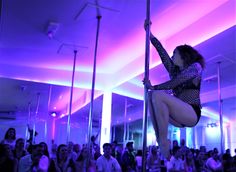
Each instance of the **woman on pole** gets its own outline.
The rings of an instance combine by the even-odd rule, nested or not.
[[[168,130],[168,124],[170,123],[177,127],[191,127],[195,126],[198,122],[201,116],[201,111],[200,90],[202,75],[202,71],[205,65],[204,59],[195,49],[188,45],[183,45],[177,46],[174,50],[173,55],[174,56],[170,57],[158,39],[150,32],[150,39],[152,44],[156,49],[159,54],[163,64],[168,72],[170,77],[170,80],[161,84],[153,86],[149,80],[145,80],[143,81],[145,85],[149,90],[149,107],[150,115],[157,138],[158,143],[160,147],[162,155],[167,158],[169,158],[169,143],[167,138]],[[162,90],[171,90],[173,94],[168,94]],[[145,21],[144,28],[146,29],[149,24],[151,24]]]

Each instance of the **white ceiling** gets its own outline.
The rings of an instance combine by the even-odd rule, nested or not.
[[[45,119],[49,112],[55,111],[61,114],[66,114],[68,110],[74,53],[74,49],[78,51],[77,56],[75,78],[75,86],[73,100],[73,112],[77,111],[75,118],[88,114],[89,105],[85,106],[90,100],[90,95],[97,26],[97,14],[101,15],[97,56],[95,94],[95,98],[101,96],[103,91],[110,89],[115,93],[113,101],[113,123],[123,120],[121,116],[124,112],[124,103],[126,99],[132,105],[133,113],[129,113],[133,119],[142,118],[142,102],[143,88],[142,83],[144,67],[145,41],[145,33],[143,27],[146,11],[146,0],[89,0],[62,0],[58,1],[54,0],[49,1],[37,0],[33,1],[27,0],[16,1],[10,0],[2,0],[0,38],[0,112],[10,112],[14,119],[26,118],[31,104],[31,111],[36,111],[38,102],[40,119]],[[223,113],[229,120],[236,120],[236,79],[235,75],[236,51],[236,5],[234,0],[218,0],[213,2],[209,0],[151,0],[151,9],[152,31],[160,39],[167,50],[171,54],[175,46],[182,44],[190,44],[200,51],[206,59],[207,63],[202,86],[202,99],[203,107],[209,109],[217,115],[218,111],[217,62],[221,60],[221,81],[223,105]],[[150,69],[150,78],[153,83],[159,83],[168,79],[167,75],[155,50],[151,46]],[[101,99],[95,102],[95,113],[101,114]],[[49,30],[53,30],[53,37],[48,36]]]

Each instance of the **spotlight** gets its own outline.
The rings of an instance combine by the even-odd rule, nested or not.
[[[56,117],[58,115],[54,112],[53,111],[50,115],[53,117]]]

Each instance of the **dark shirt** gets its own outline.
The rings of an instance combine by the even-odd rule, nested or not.
[[[131,170],[131,169],[135,171],[136,171],[136,165],[137,165],[134,153],[133,152],[125,151],[123,155],[122,156],[122,171],[126,172],[127,171]]]

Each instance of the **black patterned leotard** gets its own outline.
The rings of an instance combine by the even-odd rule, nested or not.
[[[170,80],[161,84],[153,86],[155,90],[172,90],[174,96],[191,105],[195,111],[199,119],[201,115],[201,110],[200,93],[200,89],[202,74],[202,68],[200,64],[196,62],[192,64],[183,70],[181,71],[178,66],[174,65],[173,61],[172,60],[162,45],[156,38],[152,38],[151,41],[153,45],[156,49],[158,52],[163,64],[169,73],[170,77]]]

